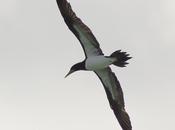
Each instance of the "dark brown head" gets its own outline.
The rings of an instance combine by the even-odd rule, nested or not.
[[[86,70],[85,65],[85,61],[81,62],[80,62],[72,66],[70,70],[66,76],[65,77],[65,78],[69,75],[76,71],[82,70]]]

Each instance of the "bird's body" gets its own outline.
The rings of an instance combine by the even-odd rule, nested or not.
[[[78,18],[72,9],[70,4],[65,0],[57,0],[57,3],[60,11],[63,17],[65,22],[70,30],[72,31],[79,41],[80,42],[85,54],[85,60],[76,64],[72,66],[69,72],[66,76],[66,77],[72,73],[76,71],[83,70],[93,71],[98,76],[101,81],[103,85],[109,101],[110,106],[119,122],[123,130],[132,130],[132,128],[129,116],[125,110],[125,106],[122,88],[117,78],[110,68],[111,63],[112,64],[119,67],[124,67],[129,63],[125,62],[130,59],[129,54],[120,50],[114,52],[109,56],[104,56],[99,44],[95,37],[89,28],[82,22],[80,18]]]
[[[102,69],[106,68],[110,65],[117,60],[116,58],[103,56],[104,55],[99,55],[101,56],[96,56],[88,57],[85,61],[85,68],[88,70],[92,70],[93,71]]]

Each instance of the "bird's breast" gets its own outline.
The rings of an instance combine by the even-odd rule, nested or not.
[[[102,56],[95,56],[91,57],[88,57],[85,62],[85,66],[87,70],[97,70],[105,68],[112,64],[114,61],[115,63],[115,60],[117,59],[108,57]]]

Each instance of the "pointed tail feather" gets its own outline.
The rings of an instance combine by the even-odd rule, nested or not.
[[[128,65],[127,60],[128,60],[132,58],[133,57],[128,56],[130,55],[125,52],[121,52],[121,50],[119,50],[114,52],[110,55],[110,57],[114,57],[118,60],[117,61],[113,63],[115,65],[121,67],[126,67],[127,63]]]

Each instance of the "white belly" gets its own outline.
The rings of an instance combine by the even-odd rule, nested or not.
[[[94,56],[87,58],[85,64],[86,69],[91,70],[97,70],[105,68],[112,64],[116,59],[114,58],[109,58],[102,56]]]

